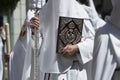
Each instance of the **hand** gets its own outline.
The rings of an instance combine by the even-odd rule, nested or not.
[[[79,52],[78,46],[76,45],[68,45],[64,47],[63,51],[63,55],[70,56],[74,55],[75,53]]]
[[[30,24],[31,29],[33,29],[34,31],[34,29],[39,27],[40,21],[39,23],[39,18],[35,17],[33,17],[32,19],[31,17]]]

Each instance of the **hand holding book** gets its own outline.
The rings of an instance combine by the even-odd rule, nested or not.
[[[76,44],[80,42],[82,37],[82,33],[83,23],[83,19],[76,18],[66,17],[60,17],[59,20],[58,34],[57,37],[57,51],[56,51],[58,54],[61,53],[59,54],[63,53],[61,54],[69,53],[71,55],[76,52],[75,50],[74,52],[74,48],[76,51],[76,46],[77,48]]]

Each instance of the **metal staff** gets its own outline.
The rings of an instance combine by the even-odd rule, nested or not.
[[[33,79],[35,80],[39,80],[39,63],[38,65],[39,61],[39,52],[38,54],[39,48],[39,39],[40,33],[39,28],[35,28],[34,32],[35,38],[35,46],[34,50],[33,59],[34,60],[33,63],[34,67],[33,65],[33,74],[34,72]],[[39,9],[37,4],[39,4],[38,0],[36,2],[35,15],[36,16],[38,17],[39,15],[40,7]],[[41,8],[42,6],[43,5],[45,5],[41,3]]]
[[[36,27],[34,32],[35,36],[35,43],[34,56],[34,60],[33,58],[34,62],[34,80],[39,80],[38,77],[39,72],[37,71],[39,71],[38,67],[39,69],[39,63],[38,65],[39,56],[38,58],[39,54],[38,56],[39,46],[39,29],[37,28]]]
[[[34,73],[33,78],[35,80],[39,80],[38,76],[39,78],[39,71],[38,73],[39,69],[38,70],[39,66],[39,63],[38,65],[39,56],[38,58],[39,54],[38,56],[39,46],[39,28],[35,28],[34,33],[35,39],[34,40],[35,44],[33,58],[33,75]],[[35,16],[39,15],[37,13],[38,9],[36,9],[35,14]]]

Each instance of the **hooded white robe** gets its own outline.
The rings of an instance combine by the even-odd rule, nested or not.
[[[120,32],[118,31],[120,31],[117,27],[116,29],[115,26],[108,23],[102,28],[100,28],[96,34],[94,50],[93,65],[94,65],[93,70],[93,80],[113,80],[111,79],[113,75],[116,68],[119,67],[120,63],[120,54],[119,50],[120,46],[119,47],[120,43],[120,34],[119,36]],[[120,77],[116,78],[119,80],[120,80]]]
[[[27,27],[28,25],[27,19],[32,17],[34,16],[29,13],[33,13],[30,11],[28,11],[29,16],[28,14],[27,16],[28,18],[27,17],[26,21],[21,30],[21,32],[17,41],[12,51],[11,50],[10,59],[10,80],[22,80],[22,76],[24,64],[26,52],[27,54],[28,52],[31,48],[31,41],[30,43],[31,37],[31,30],[28,29],[31,29]]]
[[[113,5],[113,8],[110,18],[107,19],[107,23],[101,28],[97,31],[95,38],[95,42],[93,58],[93,79],[91,80],[120,80],[120,53],[119,48],[120,50],[120,14],[119,16],[120,12],[120,7],[119,9],[120,0],[111,0]]]
[[[44,0],[37,0],[39,1],[35,0],[28,0],[30,1],[29,4],[29,11],[28,9],[27,15],[25,21],[21,30],[21,32],[15,45],[12,51],[11,50],[10,59],[10,80],[23,80],[21,79],[26,80],[30,77],[31,65],[31,63],[29,63],[31,61],[28,61],[28,64],[27,68],[24,68],[25,61],[28,59],[24,59],[27,57],[25,57],[27,54],[28,52],[31,56],[31,51],[33,50],[31,50],[33,46],[33,41],[32,37],[31,33],[32,34],[31,30],[29,26],[29,22],[31,18],[35,16],[35,10],[34,10],[37,6],[37,8],[41,8],[42,4],[43,6],[45,2]],[[23,79],[22,75],[23,76],[24,74],[25,78]],[[29,57],[30,59],[32,58],[30,57]],[[37,2],[39,3],[36,3]],[[41,3],[42,2],[44,3]]]

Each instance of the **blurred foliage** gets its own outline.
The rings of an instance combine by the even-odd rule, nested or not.
[[[0,14],[3,14],[12,13],[16,7],[17,3],[19,0],[0,0]]]

